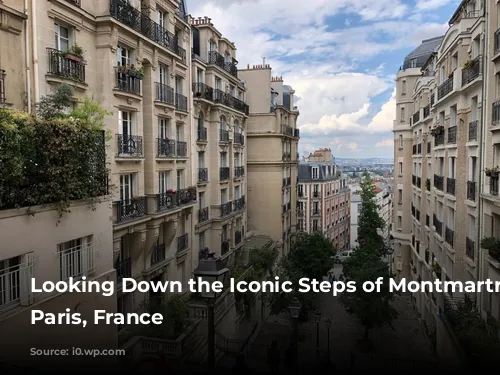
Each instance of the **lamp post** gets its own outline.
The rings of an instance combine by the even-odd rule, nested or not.
[[[213,254],[209,254],[207,258],[200,260],[199,264],[194,273],[197,282],[201,281],[208,282],[211,288],[204,288],[201,292],[201,296],[207,299],[208,313],[208,358],[209,370],[215,370],[215,322],[214,311],[215,301],[220,294],[214,290],[214,284],[218,282],[223,285],[224,281],[229,269],[225,268],[223,263],[220,259],[216,259]]]
[[[317,309],[314,313],[314,319],[316,323],[317,327],[316,348],[316,354],[318,357],[320,352],[319,345],[319,324],[321,320],[321,312],[318,310]]]
[[[301,311],[302,305],[298,299],[299,298],[294,298],[288,307],[290,311],[291,316],[294,321],[294,340],[297,341],[298,331],[298,320]]]
[[[332,320],[329,318],[328,318],[325,323],[327,328],[327,347],[328,358],[327,360],[329,364],[330,362],[330,329],[332,324]]]

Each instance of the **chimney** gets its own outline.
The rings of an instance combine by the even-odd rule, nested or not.
[[[262,57],[263,61],[263,65],[267,64],[266,63],[266,57]]]

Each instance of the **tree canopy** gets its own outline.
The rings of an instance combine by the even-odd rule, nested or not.
[[[360,185],[361,189],[360,198],[361,196],[361,210],[359,214],[358,225],[358,242],[360,245],[365,243],[370,242],[373,247],[382,251],[384,244],[384,238],[379,233],[379,231],[383,230],[386,224],[380,216],[378,212],[379,206],[375,200],[376,194],[375,187],[371,177],[366,170],[363,175],[364,177]]]

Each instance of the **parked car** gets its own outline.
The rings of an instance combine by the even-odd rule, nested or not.
[[[354,252],[353,250],[348,250],[350,251],[345,251],[336,255],[334,259],[335,263],[342,263],[351,257]]]

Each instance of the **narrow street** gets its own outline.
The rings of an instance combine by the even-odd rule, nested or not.
[[[436,361],[431,342],[424,333],[413,310],[410,297],[395,296],[394,307],[398,310],[399,316],[392,324],[393,328],[386,326],[371,331],[371,338],[374,344],[375,352],[368,354],[361,352],[359,340],[363,338],[364,329],[355,317],[349,315],[340,303],[338,298],[328,294],[322,294],[320,302],[320,309],[322,313],[319,332],[320,342],[319,348],[322,361],[316,359],[316,346],[317,328],[311,312],[307,322],[299,324],[298,331],[299,338],[298,357],[301,368],[310,370],[312,366],[324,361],[327,357],[328,333],[325,322],[329,318],[333,321],[330,331],[330,357],[337,369],[389,369],[393,366],[410,371],[415,368],[420,370],[434,368]],[[273,339],[277,339],[283,356],[293,331],[290,314],[284,313],[279,316],[271,316],[261,330],[259,335],[250,346],[248,356],[248,365],[253,369],[261,371],[267,371],[266,360],[266,349]],[[335,269],[336,278],[340,275],[342,266],[336,264]]]

